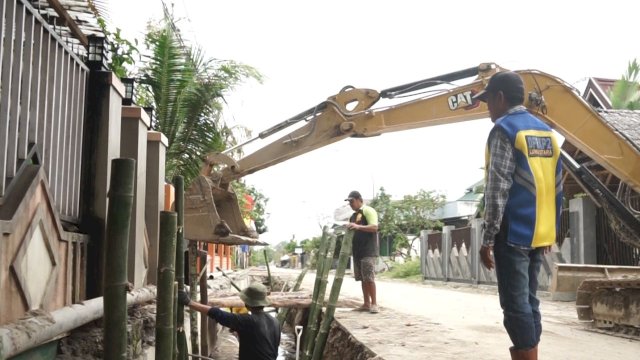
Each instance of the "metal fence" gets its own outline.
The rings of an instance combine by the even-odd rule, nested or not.
[[[63,219],[75,222],[79,217],[81,157],[85,94],[88,72],[86,66],[26,0],[3,0],[0,4],[0,120],[0,202],[12,189],[19,174],[21,164],[25,162],[40,162],[45,170],[54,204]]]

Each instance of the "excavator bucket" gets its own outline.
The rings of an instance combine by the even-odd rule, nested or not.
[[[208,176],[199,175],[191,184],[185,193],[185,207],[184,224],[185,238],[189,240],[217,243],[231,245],[266,245],[266,243],[257,240],[258,236],[257,232],[247,226],[242,216],[235,193],[217,186]]]

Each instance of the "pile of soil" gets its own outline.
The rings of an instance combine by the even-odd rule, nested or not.
[[[102,360],[104,355],[103,338],[103,320],[101,319],[76,329],[60,341],[56,358],[58,360]],[[129,359],[135,359],[141,357],[146,349],[155,345],[155,323],[156,311],[155,302],[147,304],[135,306],[129,309],[128,318],[128,331],[131,331],[133,324],[142,324],[141,331],[135,331],[129,342],[127,357]]]

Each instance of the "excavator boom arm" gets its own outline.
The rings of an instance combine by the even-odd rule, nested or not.
[[[488,78],[494,71],[481,69],[497,69],[493,67],[481,67],[477,78],[470,83],[445,90],[436,95],[429,96],[378,109],[371,108],[381,96],[373,90],[347,88],[318,106],[321,110],[315,112],[315,116],[302,127],[239,160],[236,167],[226,169],[222,183],[238,178],[349,137],[369,137],[391,132],[478,119],[489,117],[485,103],[472,100],[472,96],[483,88]],[[517,71],[525,82],[526,105],[530,111],[545,121],[579,149],[631,187],[640,193],[640,151],[628,143],[613,129],[577,94],[572,87],[556,77],[534,70]],[[355,103],[355,109],[349,111],[346,107]]]

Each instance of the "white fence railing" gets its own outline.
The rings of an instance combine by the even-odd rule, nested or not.
[[[444,226],[442,233],[429,233],[425,230],[421,234],[421,257],[423,278],[427,280],[452,281],[476,284],[497,284],[495,270],[488,271],[480,262],[479,251],[482,241],[482,219],[477,219],[472,221],[471,227],[455,229],[451,226]],[[558,249],[555,245],[553,251],[544,256],[542,265],[538,279],[540,290],[548,290],[553,270],[553,264],[557,262],[564,262],[563,258]]]

